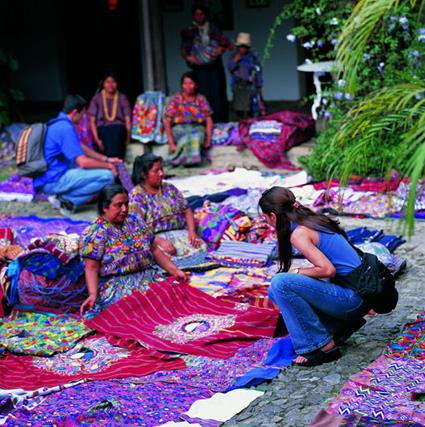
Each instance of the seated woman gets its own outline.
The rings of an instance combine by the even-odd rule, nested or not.
[[[164,174],[162,158],[151,153],[136,157],[133,167],[132,179],[135,186],[130,195],[130,212],[145,222],[157,236],[156,243],[171,256],[183,257],[192,255],[197,251],[206,250],[206,244],[196,235],[195,223],[193,213],[183,195],[174,185],[163,182]]]
[[[116,76],[112,73],[106,73],[104,77],[100,82],[98,91],[92,99],[88,109],[88,113],[90,120],[91,131],[95,142],[95,149],[103,153],[108,157],[116,157],[124,159],[127,146],[130,140],[131,134],[131,109],[130,104],[126,96],[122,93],[118,91],[118,85]]]
[[[83,315],[85,308],[92,309],[96,303],[96,308],[103,309],[136,290],[143,291],[149,289],[149,284],[156,279],[155,273],[152,267],[155,262],[171,275],[175,276],[179,281],[183,282],[187,281],[185,273],[178,269],[154,242],[154,236],[150,228],[145,225],[141,218],[136,218],[128,214],[129,210],[128,193],[121,185],[111,184],[104,187],[98,195],[98,210],[99,216],[94,223],[84,230],[80,243],[80,254],[85,262],[85,275],[89,295],[82,305],[80,310]]]
[[[277,233],[280,262],[280,271],[272,280],[269,292],[270,299],[279,307],[298,357],[294,360],[297,365],[311,366],[335,360],[341,356],[337,345],[365,324],[363,316],[367,314],[371,307],[356,291],[335,284],[336,275],[345,276],[358,267],[362,261],[359,255],[348,241],[345,233],[338,223],[324,215],[319,215],[299,204],[290,190],[280,187],[273,187],[262,194],[259,205],[269,224],[276,228]],[[299,268],[291,269],[292,245],[314,265],[310,268]]]
[[[202,148],[209,148],[211,144],[211,140],[213,127],[212,112],[207,100],[204,96],[197,93],[197,83],[192,72],[186,72],[181,78],[181,92],[171,96],[165,108],[165,129],[169,145],[169,150],[171,154],[169,160],[171,164],[175,166],[182,165],[187,166],[201,164],[201,154]]]

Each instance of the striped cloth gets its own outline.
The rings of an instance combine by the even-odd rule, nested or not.
[[[276,311],[218,300],[188,285],[183,285],[171,279],[153,284],[145,294],[137,291],[106,309],[93,318],[85,321],[89,327],[109,336],[110,342],[117,343],[116,337],[120,338],[119,345],[130,344],[135,341],[148,348],[162,351],[220,358],[227,358],[233,355],[239,348],[244,347],[260,338],[273,336],[278,315]]]
[[[85,339],[72,349],[64,353],[59,353],[51,357],[24,356],[7,353],[5,357],[0,358],[0,387],[8,389],[21,388],[25,390],[32,390],[42,387],[48,387],[66,384],[72,381],[87,380],[95,381],[146,375],[160,370],[177,369],[183,369],[186,363],[180,358],[173,358],[155,351],[145,349],[139,346],[131,351],[117,348],[112,346],[100,334]]]
[[[223,241],[217,250],[209,254],[210,259],[223,265],[234,266],[250,266],[261,267],[266,265],[271,257],[275,244],[275,243],[258,244],[236,241]]]

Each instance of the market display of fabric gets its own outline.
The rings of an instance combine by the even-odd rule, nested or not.
[[[195,220],[196,222],[198,235],[212,248],[217,248],[224,233],[233,223],[235,217],[241,215],[240,211],[230,206],[214,205],[211,204],[196,210],[194,214]],[[237,228],[236,223],[234,228]]]
[[[422,397],[424,392],[425,372],[425,352],[424,339],[425,323],[423,315],[414,322],[405,325],[399,336],[393,341],[389,343],[385,352],[363,371],[345,384],[337,397],[325,411],[329,414],[335,414],[343,418],[339,425],[344,426],[371,425],[425,425],[425,407]]]
[[[210,253],[209,256],[212,260],[216,261],[224,265],[235,266],[253,266],[260,267],[265,266],[270,259],[274,248],[275,248],[275,244],[271,243],[261,244],[257,244],[235,241],[223,241],[220,246],[216,251]]]
[[[0,166],[12,165],[14,161],[15,157],[15,144],[8,133],[4,128],[0,128]]]
[[[299,113],[287,111],[283,111],[261,117],[240,121],[239,126],[239,132],[241,139],[241,147],[246,145],[266,167],[273,168],[283,168],[291,170],[297,169],[287,158],[285,152],[294,146],[306,141],[314,135],[314,120],[309,116]],[[269,126],[262,126],[258,124],[263,121],[267,121]],[[280,132],[277,134],[278,125],[273,122],[280,124]],[[251,128],[254,124],[253,132],[251,132]]]
[[[29,202],[33,201],[35,195],[32,183],[33,181],[31,178],[18,176],[19,175],[13,175],[4,181],[0,182],[0,201],[12,201]]]
[[[67,351],[76,345],[77,341],[92,333],[92,330],[87,327],[83,322],[75,317],[59,313],[20,311],[15,311],[8,318],[0,320],[0,345],[15,353],[22,354],[44,356],[50,356],[55,353]]]
[[[8,353],[0,359],[0,387],[11,389],[20,388],[31,390],[41,387],[55,386],[79,380],[90,380],[94,381],[146,375],[155,371],[171,369],[183,369],[185,365],[182,359],[168,356],[162,353],[135,346],[130,350],[111,345],[104,336],[98,334],[85,338],[77,343],[73,348],[63,353],[58,353],[50,357],[28,356],[16,355]]]
[[[137,97],[133,110],[132,121],[132,131],[131,138],[146,143],[153,141],[160,144],[165,144],[167,140],[164,129],[164,117],[165,95],[159,91],[147,91]]]
[[[98,331],[130,342],[135,341],[148,348],[164,351],[221,358],[227,358],[233,355],[239,347],[243,347],[260,338],[273,336],[274,330],[277,320],[277,312],[273,310],[263,309],[216,300],[212,297],[187,285],[183,285],[171,279],[153,284],[145,294],[137,292],[111,306],[85,322],[89,327]]]
[[[6,227],[14,230],[15,236],[15,243],[23,247],[27,247],[31,242],[31,240],[38,237],[42,238],[46,236],[46,231],[57,234],[63,232],[70,234],[76,234],[81,235],[82,231],[91,223],[84,221],[78,221],[65,218],[42,218],[35,216],[10,216],[0,215],[0,227]]]
[[[238,122],[228,122],[226,123],[215,123],[213,128],[212,139],[212,145],[233,145],[231,144],[237,145],[239,141],[237,140],[239,132],[238,129]]]
[[[52,394],[40,404],[30,411],[23,408],[13,412],[5,427],[32,425],[37,425],[45,427],[65,426],[69,427],[80,426],[107,425],[112,427],[133,426],[143,426],[147,427],[158,426],[169,421],[178,420],[181,413],[187,411],[193,402],[199,399],[210,397],[212,393],[207,389],[189,388],[183,385],[162,383],[136,384],[116,380],[112,381],[99,381],[87,382],[64,389],[57,393]]]
[[[227,359],[220,359],[208,357],[194,356],[187,355],[182,357],[186,364],[186,369],[180,370],[158,372],[139,378],[130,378],[126,381],[141,383],[158,382],[175,383],[189,387],[200,388],[206,388],[214,392],[225,391],[234,387],[237,382],[249,372],[256,367],[263,364],[272,348],[281,340],[281,338],[273,339],[261,339],[245,347],[238,349],[234,355]],[[222,374],[226,371],[226,375]]]
[[[219,192],[230,190],[234,188],[257,188],[266,189],[273,186],[281,186],[289,188],[303,185],[309,182],[309,178],[306,172],[302,171],[289,175],[281,175],[273,174],[241,168],[236,168],[230,172],[224,172],[219,174],[197,175],[181,178],[175,178],[167,180],[178,188],[182,192],[185,197],[194,196],[202,196]]]

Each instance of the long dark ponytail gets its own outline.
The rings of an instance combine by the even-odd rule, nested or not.
[[[276,216],[276,229],[278,241],[278,245],[280,265],[280,271],[286,272],[290,269],[292,257],[292,246],[290,241],[291,229],[291,223],[298,225],[302,225],[317,231],[338,233],[347,238],[345,231],[340,227],[338,222],[324,215],[315,213],[310,209],[303,206],[297,202],[294,194],[287,188],[275,186],[265,191],[259,201],[259,205],[263,213],[270,215],[273,212]]]

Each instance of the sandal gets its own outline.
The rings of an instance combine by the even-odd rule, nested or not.
[[[341,353],[339,348],[335,347],[327,351],[325,351],[318,349],[308,353],[303,354],[299,355],[303,357],[308,360],[302,363],[294,363],[295,365],[303,367],[307,367],[316,366],[326,363],[334,361],[341,357]]]
[[[336,330],[333,337],[336,345],[339,346],[343,344],[356,332],[366,324],[366,320],[364,318],[360,318],[349,322],[344,322],[341,327]]]

